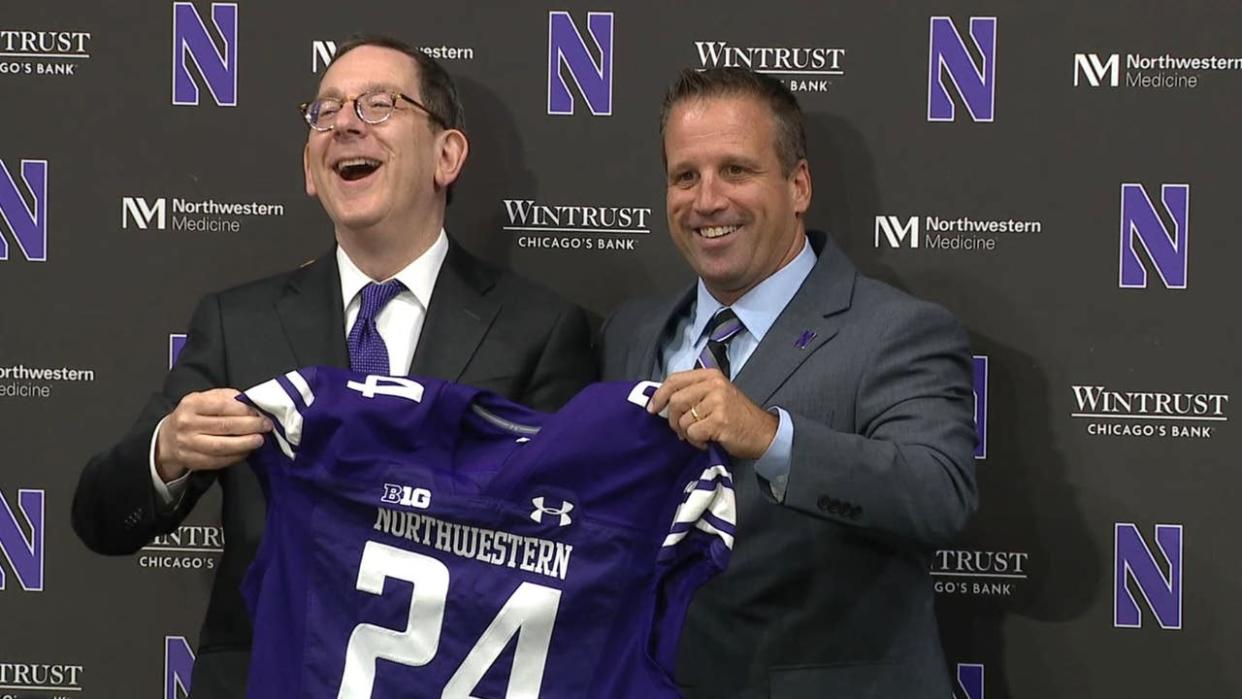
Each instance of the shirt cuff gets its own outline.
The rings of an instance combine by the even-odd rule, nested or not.
[[[754,464],[755,471],[761,478],[765,479],[774,498],[779,502],[783,502],[785,495],[791,463],[793,435],[793,425],[789,414],[783,409],[777,407],[769,410],[776,413],[779,419],[776,435],[766,451]]]
[[[164,418],[157,425],[153,433],[149,449],[149,463],[153,484],[164,505],[170,506],[179,501],[186,488],[190,474],[189,472],[170,482],[164,483],[159,475],[155,460],[156,447],[159,431],[163,424]]]

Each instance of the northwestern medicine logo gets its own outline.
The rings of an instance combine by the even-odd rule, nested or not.
[[[943,16],[930,18],[928,101],[928,121],[955,121],[956,108],[948,87],[951,83],[974,122],[992,122],[994,118],[995,90],[996,17],[971,17],[969,34],[981,60],[981,65],[977,63],[951,19]]]
[[[4,493],[0,491],[0,558],[6,561],[22,590],[30,592],[42,592],[44,587],[45,490],[18,489],[16,502],[18,510],[14,511]],[[0,591],[5,590],[9,584],[4,567],[0,566]],[[22,517],[19,523],[18,513]]]
[[[4,233],[9,235],[26,261],[43,262],[47,259],[48,160],[24,160],[20,160],[20,178],[24,187],[29,193],[29,202],[4,162],[0,159],[0,219],[5,223],[0,229],[0,262],[10,259],[10,245]]]
[[[974,455],[976,459],[986,459],[987,453],[988,385],[988,373],[989,361],[987,355],[974,355],[973,360],[973,375],[974,417],[977,434],[977,443]]]
[[[174,2],[173,7],[173,85],[172,104],[180,106],[198,105],[200,100],[199,89],[190,69],[192,63],[195,72],[202,79],[217,106],[237,106],[238,44],[238,3],[211,3],[212,23],[219,38],[220,46],[212,36],[195,6],[189,2]]]
[[[548,91],[547,114],[552,115],[571,115],[575,113],[574,96],[565,77],[566,72],[594,116],[610,116],[612,112],[613,80],[613,37],[614,15],[610,12],[587,12],[587,27],[595,49],[590,48],[569,13],[564,11],[550,11],[549,16],[548,71]]]
[[[1143,615],[1135,589],[1162,629],[1177,630],[1182,628],[1182,594],[1183,526],[1176,524],[1155,524],[1155,541],[1164,561],[1159,564],[1136,525],[1129,523],[1115,523],[1114,627],[1119,628],[1141,628]]]
[[[191,679],[195,656],[186,639],[179,636],[165,636],[164,666],[164,699],[178,699],[188,695],[191,690]]]
[[[240,232],[243,227],[244,217],[271,217],[284,215],[284,204],[253,202],[225,202],[213,199],[191,200],[179,197],[158,197],[122,196],[122,229],[134,228],[140,230],[180,230],[210,232]]]
[[[1123,183],[1121,190],[1119,288],[1148,288],[1148,272],[1138,252],[1141,246],[1166,289],[1187,289],[1190,184],[1162,184],[1160,189],[1162,207],[1172,227],[1171,232],[1142,184]]]
[[[1234,56],[1176,56],[1171,54],[1151,55],[1132,53],[1125,54],[1124,61],[1125,72],[1122,74],[1122,54],[1074,53],[1073,87],[1091,87],[1165,89],[1197,89],[1205,73],[1242,70],[1242,58]]]
[[[330,40],[312,40],[311,62],[312,72],[317,74],[328,67],[335,56],[337,49],[337,42]],[[474,60],[474,49],[470,47],[441,46],[425,46],[417,47],[425,54],[438,61],[451,60]]]
[[[839,47],[776,47],[734,46],[725,41],[695,41],[700,70],[723,67],[742,67],[758,73],[771,75],[783,81],[792,92],[828,92],[834,81],[828,78],[845,75],[843,60],[847,49]]]
[[[997,249],[998,244],[1007,244],[1010,239],[1042,233],[1042,222],[1037,220],[1003,219],[982,219],[966,216],[951,218],[930,215],[902,217],[893,215],[876,215],[874,229],[874,248],[923,249],[941,252],[990,252]]]
[[[958,663],[956,667],[956,675],[957,685],[960,693],[955,692],[954,699],[985,699],[984,688],[984,665],[975,663]]]

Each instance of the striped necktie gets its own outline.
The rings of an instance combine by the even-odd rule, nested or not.
[[[728,308],[723,308],[714,315],[707,325],[708,342],[699,355],[695,368],[718,368],[727,378],[731,378],[730,364],[728,356],[728,344],[737,334],[743,330],[744,326],[733,311]]]

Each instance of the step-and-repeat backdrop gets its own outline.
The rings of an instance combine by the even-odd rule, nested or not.
[[[1234,2],[1155,3],[861,2],[477,2],[79,2],[4,3],[0,34],[0,696],[179,698],[189,686],[197,629],[222,545],[217,498],[206,498],[185,525],[131,557],[107,558],[86,551],[68,525],[72,491],[87,457],[119,437],[172,360],[194,303],[200,294],[290,268],[329,249],[332,229],[317,203],[304,196],[300,157],[307,131],[294,106],[310,97],[338,41],[357,31],[392,33],[440,58],[459,81],[470,122],[471,159],[449,211],[449,233],[483,257],[540,281],[603,317],[631,293],[676,289],[691,277],[666,234],[657,117],[663,90],[682,67],[746,66],[786,80],[806,110],[815,196],[808,223],[830,231],[866,272],[953,309],[970,331],[975,354],[981,512],[964,539],[936,555],[932,572],[946,649],[960,698],[1234,696],[1242,691],[1237,510],[1239,335],[1233,306],[1240,293],[1239,116],[1242,112],[1242,6]]]

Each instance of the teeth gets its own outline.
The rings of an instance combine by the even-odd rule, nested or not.
[[[347,167],[356,166],[364,166],[379,167],[381,163],[378,160],[362,157],[343,160],[337,163],[334,168],[338,173]]]
[[[699,234],[703,237],[711,239],[719,237],[735,231],[741,226],[712,226],[698,229]]]

